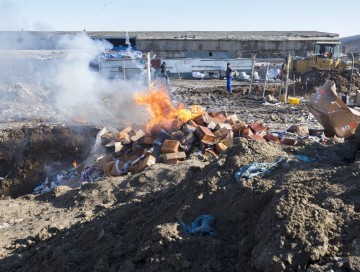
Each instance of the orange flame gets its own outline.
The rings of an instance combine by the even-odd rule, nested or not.
[[[77,166],[77,162],[78,161],[74,160],[73,165],[76,169]]]
[[[134,97],[137,104],[142,105],[148,105],[151,118],[147,125],[147,128],[151,128],[155,125],[160,125],[166,128],[172,127],[173,122],[177,120],[180,124],[184,123],[191,119],[196,117],[204,113],[204,110],[198,105],[191,106],[190,110],[185,108],[183,104],[181,104],[176,107],[172,105],[171,100],[167,91],[164,87],[156,90],[151,88],[146,94],[135,94]]]

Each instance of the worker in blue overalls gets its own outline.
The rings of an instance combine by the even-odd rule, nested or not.
[[[232,83],[233,73],[233,69],[231,67],[229,62],[228,61],[226,70],[225,75],[227,82],[227,90],[230,95],[232,92]]]

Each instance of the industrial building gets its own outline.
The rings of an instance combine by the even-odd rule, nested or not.
[[[293,56],[304,56],[313,51],[315,42],[339,42],[339,35],[334,33],[329,33],[313,31],[294,31],[290,32],[282,31],[202,31],[175,32],[173,31],[161,32],[92,32],[83,31],[90,37],[94,39],[104,39],[113,44],[115,48],[125,46],[130,43],[133,48],[140,51],[155,54],[160,58],[206,58],[221,59],[250,58],[252,54],[256,54],[258,58],[267,57],[283,57],[289,54]],[[55,41],[58,36],[67,35],[74,35],[80,32],[8,32],[2,31],[0,35],[1,40],[6,42],[0,42],[0,49],[10,50],[15,49],[32,50],[41,49],[55,50],[57,45]]]
[[[200,31],[176,32],[172,31],[162,32],[93,32],[84,30],[80,32],[10,32],[0,32],[0,50],[54,50],[71,49],[71,42],[66,43],[67,48],[62,48],[63,44],[57,42],[61,36],[71,37],[80,33],[84,33],[94,40],[105,40],[112,44],[114,50],[130,48],[145,53],[150,52],[152,61],[151,65],[155,70],[159,69],[161,61],[166,60],[170,73],[175,76],[184,77],[191,77],[192,72],[201,72],[210,77],[221,77],[227,61],[231,61],[233,68],[239,71],[249,71],[254,63],[250,60],[255,55],[257,59],[282,58],[288,55],[303,57],[313,52],[315,42],[339,42],[339,34],[313,31],[294,31],[290,32],[280,31]],[[137,73],[144,70],[145,65],[144,61],[135,62],[125,58],[113,58],[109,59],[100,59],[96,65],[97,69],[108,77],[120,77],[125,78],[126,74]],[[9,70],[8,66],[4,65],[3,71]]]
[[[125,40],[128,37],[133,47],[142,52],[150,52],[157,55],[162,58],[208,58],[221,59],[250,58],[252,54],[256,54],[258,58],[265,57],[283,57],[289,54],[293,56],[304,56],[313,51],[315,42],[339,42],[339,34],[311,31],[295,31],[291,32],[279,31],[220,31],[207,31],[173,32],[169,32],[131,32],[127,33],[119,32],[88,32],[89,36],[96,39],[98,38],[107,39],[116,46],[125,45]]]

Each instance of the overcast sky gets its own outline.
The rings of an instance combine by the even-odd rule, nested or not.
[[[318,31],[336,33],[343,37],[351,36],[360,34],[360,0],[355,0],[260,0],[247,1],[235,0],[231,1],[211,0],[183,0],[179,1],[163,0],[139,0],[133,1],[111,0],[0,0],[0,30],[49,31],[81,31],[85,29],[90,31],[209,31]]]

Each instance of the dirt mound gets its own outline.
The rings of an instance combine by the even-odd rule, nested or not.
[[[237,139],[234,146],[217,160],[210,162],[200,155],[194,155],[188,160],[174,166],[158,164],[141,173],[83,185],[80,189],[72,190],[60,186],[52,193],[37,196],[29,195],[13,200],[1,200],[2,220],[2,259],[0,269],[6,271],[38,271],[55,269],[59,271],[162,271],[166,270],[215,271],[273,271],[290,270],[327,271],[331,269],[358,269],[359,216],[356,212],[360,203],[357,198],[360,162],[348,164],[343,162],[343,144],[326,146],[304,141],[297,147],[284,148],[280,145]],[[233,174],[243,166],[256,162],[272,162],[283,156],[289,159],[263,178],[244,179],[237,183]],[[202,214],[209,214],[215,217],[215,235],[192,235],[185,233],[179,224],[180,220],[188,224]],[[294,156],[299,154],[317,159],[311,163],[298,160]]]
[[[334,71],[330,72],[321,72],[318,77],[312,78],[308,81],[305,87],[305,89],[310,89],[321,86],[327,79],[332,80],[336,83],[337,91],[341,94],[346,94],[348,91],[350,87],[351,77],[351,72],[350,70],[348,71],[344,71],[338,72]],[[360,75],[357,73],[353,73],[352,84],[352,92],[354,92],[359,89],[360,89]]]

